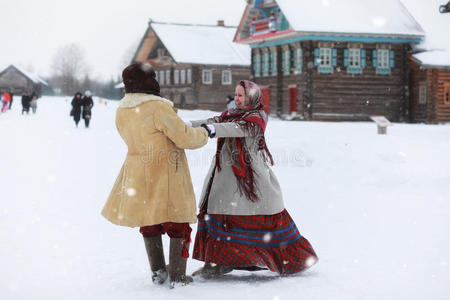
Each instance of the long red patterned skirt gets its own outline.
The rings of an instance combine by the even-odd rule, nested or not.
[[[214,214],[199,214],[198,219],[198,227],[194,247],[193,258],[209,263],[235,267],[266,267],[272,271],[281,274],[293,274],[308,268],[318,261],[318,257],[307,239],[301,236],[294,222],[286,210],[274,215],[237,216]]]

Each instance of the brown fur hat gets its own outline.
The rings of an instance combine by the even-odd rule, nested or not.
[[[156,79],[156,74],[152,67],[150,63],[142,63],[138,62],[130,65],[125,68],[122,73],[122,77],[125,88],[125,93],[142,93],[151,94],[155,95],[160,96],[160,88],[159,84]]]

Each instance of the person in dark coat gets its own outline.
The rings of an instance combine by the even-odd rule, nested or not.
[[[82,116],[85,122],[85,127],[88,128],[89,126],[90,120],[92,116],[92,114],[91,110],[94,104],[91,93],[90,91],[86,91],[85,94],[85,95],[82,100],[82,106],[83,110],[82,112]]]
[[[21,98],[22,106],[22,114],[24,114],[24,112],[29,113],[31,98],[26,90],[22,95],[22,100]]]
[[[81,108],[83,104],[82,94],[79,92],[77,92],[74,97],[71,103],[72,107],[71,114],[69,115],[73,116],[75,122],[77,128],[80,120],[81,112]]]

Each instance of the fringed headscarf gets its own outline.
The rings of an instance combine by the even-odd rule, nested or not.
[[[255,83],[247,80],[243,80],[238,83],[245,89],[245,108],[236,108],[230,111],[226,110],[219,116],[212,119],[217,123],[228,122],[236,122],[243,130],[248,132],[251,137],[255,138],[258,147],[257,150],[262,151],[263,157],[273,165],[273,159],[271,154],[267,147],[264,134],[268,120],[268,116],[263,109],[261,88]],[[248,200],[255,202],[259,200],[256,189],[255,173],[252,167],[252,158],[247,148],[244,136],[239,138],[218,138],[216,154],[216,166],[219,173],[221,171],[220,158],[220,154],[226,141],[231,151],[231,164],[233,172],[237,180],[240,192],[245,195]]]

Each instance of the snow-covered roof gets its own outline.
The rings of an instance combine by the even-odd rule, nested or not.
[[[247,45],[237,44],[233,42],[234,35],[237,27],[223,26],[193,25],[152,22],[151,26],[173,58],[178,63],[206,64],[223,65],[250,65],[250,58],[251,54],[250,49]]]
[[[117,89],[121,89],[125,87],[123,82],[121,82],[115,85],[116,90]]]
[[[430,50],[432,51],[427,51],[420,53],[415,54],[412,56],[424,66],[433,67],[450,67],[450,50]]]
[[[26,71],[19,67],[15,65],[10,65],[10,66],[5,69],[5,70],[11,67],[15,68],[16,69],[25,76],[27,77],[36,84],[42,84],[48,86],[49,84],[44,80],[37,75],[30,72]]]
[[[276,0],[281,10],[295,31],[308,32],[375,34],[380,34],[418,36],[423,36],[424,32],[422,28],[405,7],[399,0],[317,0],[313,1],[309,0]]]

